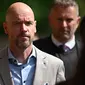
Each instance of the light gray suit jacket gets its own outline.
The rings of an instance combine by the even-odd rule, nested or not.
[[[36,66],[35,75],[33,83],[33,85],[55,85],[56,82],[64,81],[65,80],[64,73],[65,71],[63,63],[61,60],[53,56],[41,51],[34,46],[35,50],[36,50],[37,58]],[[10,75],[9,65],[8,58],[8,47],[5,48],[0,51],[0,85],[13,85],[12,82]]]

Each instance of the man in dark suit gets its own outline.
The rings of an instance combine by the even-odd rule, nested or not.
[[[27,4],[20,2],[15,2],[17,3],[13,3],[8,9],[6,15],[6,20],[3,24],[3,25],[5,32],[8,36],[9,41],[9,45],[1,50],[0,51],[0,85],[54,85],[57,81],[57,83],[65,80],[64,71],[65,70],[64,68],[63,61],[51,55],[41,51],[32,44],[33,38],[34,40],[34,35],[36,32],[36,21],[34,17],[34,14],[32,10]]]
[[[80,49],[81,45],[80,47],[80,42],[78,42],[75,38],[75,31],[76,31],[80,21],[79,11],[78,4],[73,0],[55,0],[54,3],[51,8],[49,15],[49,22],[50,26],[52,29],[52,34],[48,37],[34,41],[34,45],[43,51],[44,51],[50,54],[54,55],[64,61],[65,69],[66,73],[65,71],[66,80],[67,79],[73,78],[71,77],[75,74],[77,62],[78,62]]]

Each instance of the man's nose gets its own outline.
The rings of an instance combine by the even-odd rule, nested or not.
[[[63,26],[63,27],[67,27],[67,22],[65,20],[62,22]]]
[[[25,24],[23,22],[20,27],[20,30],[23,31],[27,31],[27,28]]]

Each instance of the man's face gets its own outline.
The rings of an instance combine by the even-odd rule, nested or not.
[[[4,25],[5,33],[8,34],[10,43],[12,46],[16,46],[16,47],[24,49],[28,47],[28,45],[29,47],[32,42],[34,35],[36,32],[36,21],[34,21],[34,17],[32,13],[31,12],[26,10],[26,9],[23,10],[18,10],[15,12],[11,14],[9,14],[11,15],[7,17],[7,22],[4,23]]]
[[[53,36],[59,41],[61,42],[65,42],[72,38],[78,26],[80,19],[80,18],[77,14],[76,9],[72,6],[65,7],[61,6],[57,6],[53,8],[52,8],[50,13],[49,16],[49,23],[52,29]]]

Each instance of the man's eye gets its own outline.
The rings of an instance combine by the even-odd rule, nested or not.
[[[70,22],[74,19],[68,19],[65,21]]]
[[[29,21],[31,22],[25,22],[25,26],[26,24],[28,26],[33,24],[33,22]]]

